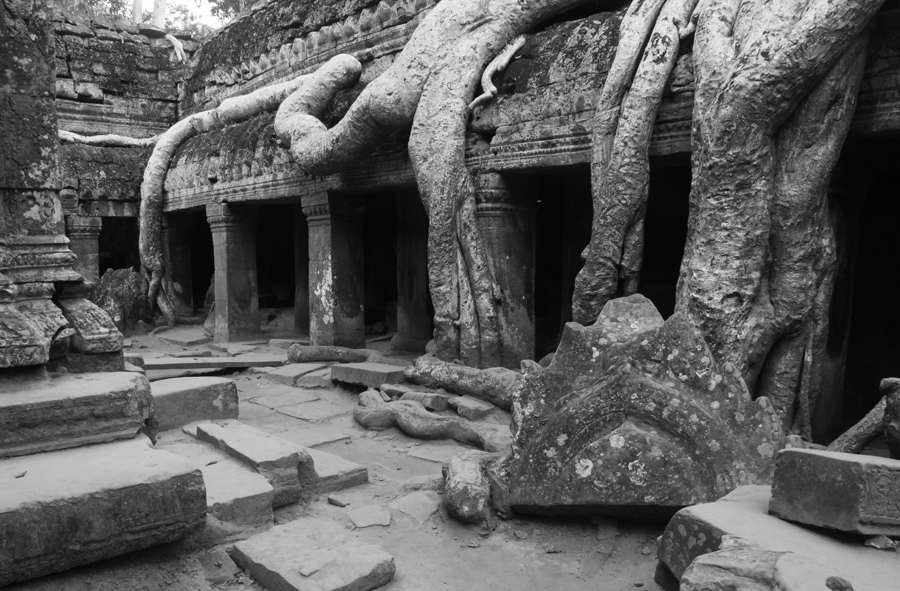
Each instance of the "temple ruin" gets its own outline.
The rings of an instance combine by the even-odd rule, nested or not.
[[[890,237],[900,221],[900,0],[259,0],[206,39],[130,22],[75,0],[0,0],[0,588],[58,588],[311,589],[735,589],[888,591],[900,580],[900,291],[900,264]]]

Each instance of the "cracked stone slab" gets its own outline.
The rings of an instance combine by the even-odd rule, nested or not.
[[[392,502],[390,508],[410,516],[419,523],[422,523],[439,510],[441,505],[442,497],[432,490],[426,491],[419,491],[411,493]]]
[[[235,357],[178,358],[172,357],[161,357],[145,360],[145,370],[200,369],[219,369],[281,366],[287,358],[285,354],[265,353],[249,353]]]
[[[318,479],[314,487],[314,491],[321,494],[338,491],[368,483],[368,470],[366,466],[347,460],[335,454],[314,449],[307,448],[306,451],[312,459]]]
[[[872,456],[803,449],[784,449],[777,454],[769,512],[784,519],[810,525],[866,535],[900,536],[900,461]]]
[[[0,463],[0,586],[40,576],[175,540],[199,530],[205,524],[207,505],[203,476],[195,464],[168,452],[154,449],[146,438],[142,436],[136,439],[7,459]]]
[[[151,386],[154,403],[155,415],[158,421],[160,430],[174,429],[190,422],[206,419],[237,419],[239,412],[239,402],[236,384],[232,379],[219,377],[205,376],[203,377],[185,377],[156,381]]]
[[[356,528],[364,528],[377,525],[382,526],[389,526],[391,523],[391,515],[388,509],[379,505],[371,505],[354,509],[347,512],[347,515]]]
[[[295,385],[299,378],[317,370],[321,370],[327,367],[325,363],[292,363],[273,370],[266,375],[268,379],[291,386]]]
[[[229,458],[223,461],[217,461],[201,468],[206,486],[208,517],[205,538],[221,541],[246,538],[271,528],[274,523],[272,507],[274,496],[274,489],[264,476]]]
[[[310,456],[295,444],[235,420],[227,420],[214,423],[198,423],[184,427],[189,434],[195,429],[197,439],[214,445],[262,474],[274,488],[273,507],[279,507],[298,502],[301,494],[301,479],[314,479],[315,475],[310,466]]]
[[[234,561],[258,583],[273,591],[368,591],[386,584],[393,578],[395,571],[394,558],[379,547],[358,541],[344,528],[334,521],[306,517],[273,528],[267,532],[235,544],[231,555]]]
[[[332,386],[332,379],[331,368],[327,367],[316,371],[311,372],[298,378],[297,379],[294,384],[296,387],[305,388],[326,388]]]
[[[795,553],[800,559],[819,565],[821,572],[838,571],[858,591],[894,588],[900,577],[900,563],[896,555],[863,546],[860,539],[846,536],[836,536],[785,521],[767,513],[772,492],[770,486],[742,486],[715,502],[696,505],[680,510],[668,524],[660,542],[658,557],[679,580],[692,562],[700,556],[719,551],[724,536],[734,536],[767,551]],[[823,579],[818,588],[826,588]]]

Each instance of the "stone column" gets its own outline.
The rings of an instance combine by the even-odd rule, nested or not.
[[[163,214],[160,234],[165,264],[165,273],[167,281],[172,288],[173,293],[168,294],[175,309],[176,314],[180,316],[192,316],[194,312],[192,281],[191,242],[195,219],[193,215],[177,214]]]
[[[392,340],[392,347],[399,350],[422,352],[431,337],[431,321],[428,309],[429,302],[427,260],[428,218],[423,206],[416,191],[407,190],[398,192],[396,197],[397,227],[397,331]]]
[[[256,208],[252,206],[224,204],[207,204],[206,212],[213,238],[215,269],[215,319],[214,342],[230,342],[253,339],[261,336],[259,313],[256,256]]]
[[[500,289],[502,300],[500,315],[501,345],[501,358],[503,366],[518,369],[522,359],[532,359],[535,354],[534,287],[535,245],[535,212],[531,193],[525,183],[519,183],[495,173],[487,173],[476,176],[477,217],[488,255],[491,260],[495,278]]]
[[[310,345],[337,345],[356,348],[365,347],[364,332],[363,218],[365,209],[360,200],[331,192],[322,193],[302,198],[303,210],[306,215],[309,232],[309,297]]]
[[[306,219],[300,204],[294,206],[294,242],[295,280],[294,325],[294,330],[303,333],[309,333],[310,325],[310,306],[309,281],[310,274],[309,241],[309,234]]]
[[[100,280],[99,259],[99,238],[102,226],[102,217],[66,215],[66,233],[70,241],[69,247],[77,257],[74,267],[76,271],[82,275],[85,280],[96,283]]]

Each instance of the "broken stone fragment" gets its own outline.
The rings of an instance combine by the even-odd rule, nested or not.
[[[491,485],[484,471],[484,465],[497,459],[499,455],[476,451],[469,451],[455,456],[443,467],[444,483],[444,505],[450,515],[462,522],[476,524],[490,523],[491,518]]]
[[[274,528],[266,532],[235,544],[231,556],[255,581],[269,589],[283,591],[367,591],[386,584],[393,578],[395,571],[394,559],[380,547],[358,541],[334,521],[305,517]]]
[[[477,399],[469,397],[454,397],[449,400],[449,405],[455,409],[460,416],[467,419],[476,421],[485,418],[497,409],[493,405]]]
[[[421,403],[426,409],[438,412],[442,412],[447,410],[451,407],[451,402],[454,397],[449,395],[438,393],[415,392],[409,391],[404,393],[400,396],[400,400],[409,400]],[[383,389],[383,393],[387,394]],[[460,416],[464,416],[461,412]]]
[[[871,456],[814,450],[786,449],[778,453],[769,512],[783,519],[815,526],[868,535],[900,536],[900,461]]]
[[[377,525],[382,526],[389,526],[391,523],[391,514],[385,507],[376,505],[369,505],[348,511],[347,515],[356,528],[364,528]]]
[[[331,376],[333,380],[372,388],[376,388],[385,383],[396,383],[404,380],[404,371],[402,367],[380,363],[366,362],[362,363],[356,363],[336,365],[331,368]]]
[[[154,382],[151,386],[154,401],[155,415],[159,423],[159,429],[163,431],[180,427],[190,422],[206,419],[237,419],[239,412],[239,404],[236,384],[231,379],[218,377],[205,376],[203,377],[191,377],[173,378]]]
[[[664,321],[649,300],[637,294],[608,302],[592,327],[568,322],[552,363],[545,369],[528,371],[515,394],[513,417],[514,447],[508,466],[510,501],[513,511],[543,513],[593,513],[664,518],[681,507],[719,498],[737,486],[769,481],[774,467],[774,453],[782,447],[784,437],[771,404],[764,396],[754,401],[741,378],[731,364],[719,365],[698,330],[679,312]]]
[[[426,520],[433,514],[438,511],[441,505],[441,496],[433,491],[418,491],[404,496],[391,503],[390,508],[410,516],[419,523],[423,523]]]

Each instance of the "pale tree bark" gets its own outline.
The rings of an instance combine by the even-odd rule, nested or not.
[[[160,29],[165,29],[165,24],[167,13],[167,0],[154,0],[154,3],[152,19],[152,25]]]
[[[143,0],[133,0],[132,7],[132,22],[139,25],[142,21],[143,15]]]

